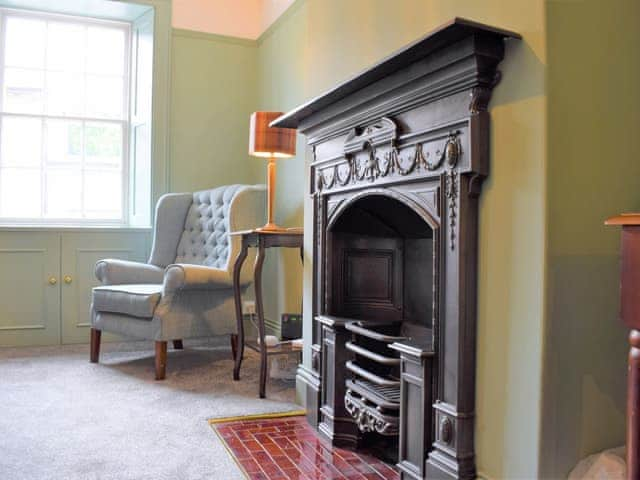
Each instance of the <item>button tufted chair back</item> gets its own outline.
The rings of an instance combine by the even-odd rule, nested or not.
[[[197,264],[222,269],[226,267],[230,251],[229,224],[229,215],[231,202],[242,185],[231,185],[193,193],[193,201],[187,212],[183,231],[178,244],[175,263]]]

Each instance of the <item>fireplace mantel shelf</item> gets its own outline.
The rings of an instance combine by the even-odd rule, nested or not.
[[[274,120],[270,126],[289,128],[298,128],[302,120],[338,101],[428,56],[444,46],[453,44],[475,33],[482,33],[491,35],[502,39],[507,38],[522,39],[521,35],[515,32],[490,26],[463,18],[457,17],[439,27],[417,40],[349,79]]]

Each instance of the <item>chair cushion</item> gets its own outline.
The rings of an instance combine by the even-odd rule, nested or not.
[[[95,311],[119,313],[146,319],[151,319],[155,309],[161,297],[162,284],[126,284],[124,285],[116,285],[100,286],[93,288],[93,304]]]
[[[225,270],[229,255],[229,217],[231,203],[236,193],[244,187],[243,185],[230,185],[209,190],[196,192],[193,195],[193,202],[187,213],[184,225],[184,229],[177,248],[175,264],[196,264]]]

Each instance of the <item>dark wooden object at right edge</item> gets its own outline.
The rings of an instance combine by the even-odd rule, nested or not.
[[[628,480],[636,480],[640,478],[640,213],[634,214],[624,214],[608,219],[604,224],[622,226],[621,240],[620,305],[620,317],[624,324],[630,329],[629,338],[630,348],[628,357],[627,400],[627,439],[626,444],[627,476]]]

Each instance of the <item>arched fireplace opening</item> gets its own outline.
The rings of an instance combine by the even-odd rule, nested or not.
[[[349,334],[344,345],[335,345],[347,352],[345,376],[338,375],[335,380],[344,382],[344,406],[357,425],[357,444],[374,452],[385,459],[397,462],[399,450],[400,413],[402,404],[401,353],[405,348],[415,348],[428,353],[433,353],[434,263],[434,221],[426,211],[420,211],[390,194],[377,193],[361,195],[339,210],[329,226],[327,242],[329,265],[328,286],[328,310],[331,316],[346,319],[344,324]],[[412,409],[411,421],[423,422],[427,438],[432,439],[430,409],[425,413],[425,402],[408,402],[404,403]],[[413,393],[413,389],[405,389],[405,396]]]
[[[425,221],[426,211],[421,215],[400,200],[383,194],[373,194],[360,197],[341,210],[329,229],[328,245],[331,261],[330,289],[331,293],[330,310],[331,314],[342,317],[356,318],[367,322],[397,323],[403,334],[418,336],[429,335],[432,327],[433,289],[433,228]]]

